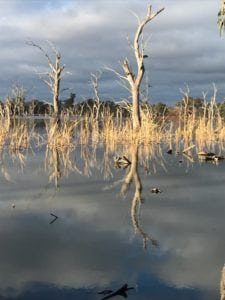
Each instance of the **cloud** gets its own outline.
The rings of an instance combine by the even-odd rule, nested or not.
[[[19,293],[23,292],[29,283],[40,282],[60,287],[64,286],[76,289],[110,286],[114,282],[119,284],[129,277],[129,284],[133,285],[139,282],[141,274],[145,273],[146,281],[161,280],[161,287],[172,286],[178,289],[188,287],[198,290],[215,293],[220,279],[220,273],[223,263],[225,242],[221,238],[224,232],[223,193],[223,168],[209,164],[199,165],[195,164],[188,169],[184,166],[174,169],[174,165],[167,163],[168,173],[159,168],[153,176],[142,177],[144,203],[141,206],[140,223],[144,231],[159,242],[159,249],[149,246],[149,252],[143,251],[141,236],[133,230],[131,214],[131,203],[134,191],[132,186],[126,198],[122,201],[119,195],[120,185],[125,173],[120,170],[112,170],[115,177],[103,182],[100,167],[102,157],[90,157],[91,177],[85,177],[73,171],[68,178],[62,178],[62,188],[57,191],[47,183],[49,178],[42,167],[44,158],[41,153],[30,160],[27,156],[27,164],[22,174],[18,170],[18,165],[10,164],[9,171],[12,175],[12,183],[2,184],[0,207],[0,236],[1,240],[0,257],[1,270],[0,275],[0,286],[1,294],[6,296],[11,287]],[[150,188],[156,184],[164,191],[161,195],[149,194]],[[51,211],[60,217],[54,224],[50,225]],[[76,156],[79,169],[85,163],[79,159],[81,154],[77,149]],[[103,190],[103,186],[112,186],[112,189]],[[16,204],[15,209],[11,207],[12,202]]]
[[[62,60],[72,74],[73,80],[65,78],[65,85],[74,90],[78,97],[90,97],[92,91],[87,90],[87,86],[91,73],[108,66],[112,67],[122,72],[120,63],[125,57],[129,57],[131,62],[135,65],[133,54],[127,39],[132,40],[137,24],[137,19],[132,15],[132,10],[141,16],[145,16],[147,1],[110,1],[94,0],[85,2],[81,1],[1,1],[0,26],[0,62],[4,70],[0,77],[1,87],[0,96],[5,97],[4,90],[10,89],[11,84],[5,82],[4,77],[13,79],[21,78],[29,94],[32,89],[30,85],[31,72],[26,73],[24,69],[21,74],[21,65],[42,66],[47,64],[44,58],[36,49],[26,46],[25,41],[29,37],[49,50],[46,46],[45,39],[51,40],[62,53]],[[191,83],[190,89],[196,94],[200,95],[203,89],[215,81],[222,93],[224,91],[223,64],[224,43],[219,37],[216,24],[217,20],[218,4],[214,1],[187,1],[169,0],[159,1],[152,2],[154,11],[165,6],[165,10],[151,23],[145,27],[145,36],[150,38],[146,51],[150,57],[146,62],[146,69],[150,70],[151,74],[150,80],[159,87],[151,89],[151,101],[159,100],[169,103],[179,98],[179,90],[182,81]],[[104,97],[117,99],[121,97],[128,97],[127,92],[118,87],[114,90],[116,77],[111,73],[111,80],[114,92],[113,96],[107,79],[103,76],[101,82]],[[42,90],[42,83],[32,75],[33,86],[38,86],[37,98],[51,98],[46,89]],[[203,82],[200,86],[198,82],[201,79]]]

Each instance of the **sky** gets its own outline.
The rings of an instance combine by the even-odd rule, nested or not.
[[[182,98],[182,91],[188,86],[193,97],[202,97],[202,92],[207,92],[208,100],[212,95],[214,82],[218,90],[217,97],[218,101],[223,101],[225,97],[225,37],[220,38],[217,26],[217,16],[219,8],[219,0],[101,0],[13,0],[0,0],[0,99],[4,99],[11,94],[13,86],[18,85],[25,89],[27,99],[35,98],[40,100],[51,101],[52,96],[49,88],[40,78],[39,74],[48,71],[48,64],[45,56],[38,49],[27,44],[29,39],[38,44],[51,56],[53,53],[48,41],[54,44],[62,56],[61,61],[65,66],[65,73],[62,80],[60,99],[66,99],[71,92],[76,94],[77,102],[94,96],[91,84],[91,74],[101,74],[99,81],[99,95],[101,99],[118,101],[122,99],[130,100],[130,93],[123,87],[115,74],[107,69],[112,68],[122,74],[121,63],[127,56],[135,73],[136,67],[131,45],[137,26],[137,20],[134,13],[143,19],[147,10],[147,5],[151,4],[154,11],[164,7],[164,11],[145,27],[144,36],[146,43],[145,53],[149,56],[145,61],[146,71],[142,86],[143,97],[152,103],[161,102],[172,105]]]

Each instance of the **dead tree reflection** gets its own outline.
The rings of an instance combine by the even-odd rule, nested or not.
[[[221,296],[220,300],[225,300],[225,264],[222,270],[220,285],[220,292]]]
[[[157,241],[151,238],[142,228],[140,221],[140,212],[142,201],[141,195],[142,193],[142,186],[141,179],[138,172],[138,146],[139,145],[135,144],[131,147],[131,163],[130,168],[127,174],[124,179],[124,181],[121,188],[121,193],[124,197],[126,195],[129,189],[132,179],[135,185],[135,190],[134,195],[132,200],[131,213],[131,217],[133,225],[135,232],[138,232],[142,238],[143,242],[143,248],[147,249],[147,244],[149,240],[153,246],[157,247],[158,245]]]
[[[6,152],[5,149],[0,148],[0,172],[5,180],[9,182],[12,182],[11,174],[9,173],[13,173],[11,170],[12,166],[14,166],[18,173],[19,171],[22,173],[26,164],[26,156],[24,152],[24,151],[8,149],[7,150]]]
[[[49,180],[50,182],[54,181],[55,187],[58,188],[59,186],[59,182],[62,175],[61,170],[61,166],[60,159],[59,150],[57,147],[53,147],[49,148],[47,147],[46,151],[45,160],[45,169],[49,176]]]

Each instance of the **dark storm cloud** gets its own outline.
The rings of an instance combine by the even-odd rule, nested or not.
[[[49,39],[59,48],[62,54],[62,61],[73,75],[65,76],[63,85],[76,93],[78,98],[89,97],[93,94],[89,87],[90,74],[108,66],[122,72],[119,61],[127,57],[134,63],[133,55],[127,37],[131,42],[138,22],[131,12],[136,12],[140,17],[145,16],[147,1],[110,1],[93,0],[89,1],[17,1],[0,1],[1,12],[0,17],[0,60],[1,70],[0,81],[1,87],[0,96],[4,97],[10,90],[12,82],[19,81],[27,89],[28,94],[40,98],[51,98],[50,94],[35,74],[34,69],[43,68],[47,65],[45,59],[37,49],[28,46],[25,42],[29,38],[39,43],[49,52],[48,45],[44,42]],[[153,0],[151,4],[155,10],[165,6],[164,11],[150,24],[146,27],[145,36],[149,41],[145,52],[150,56],[146,63],[146,68],[152,87],[150,91],[151,101],[163,101],[169,103],[174,101],[180,97],[179,89],[185,84],[189,84],[191,90],[195,94],[201,95],[202,91],[211,88],[212,81],[216,83],[220,91],[220,98],[223,99],[225,77],[223,64],[225,48],[224,41],[220,39],[216,25],[219,1],[191,1],[165,0],[159,1]],[[101,87],[102,97],[118,99],[124,97],[128,98],[129,94],[116,83],[117,78],[113,73],[108,74],[104,72],[101,79]]]

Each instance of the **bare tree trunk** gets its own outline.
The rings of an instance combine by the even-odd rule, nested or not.
[[[135,75],[132,71],[129,61],[125,59],[122,65],[125,74],[125,78],[129,83],[132,96],[132,115],[133,129],[137,130],[141,127],[141,123],[140,106],[139,108],[140,100],[140,88],[141,84],[144,74],[145,70],[144,63],[144,59],[146,56],[144,52],[143,31],[146,24],[148,23],[160,13],[165,9],[163,8],[155,13],[152,13],[152,7],[148,6],[147,13],[145,17],[141,22],[138,17],[139,24],[134,37],[133,46],[135,56],[137,65],[137,74]]]
[[[61,70],[59,62],[59,60],[57,57],[55,69],[53,71],[53,83],[54,81],[53,88],[53,102],[54,112],[56,116],[59,116],[60,112],[60,105],[59,98],[60,88],[61,74]]]
[[[133,105],[132,110],[132,117],[133,127],[135,130],[140,128],[141,126],[141,119],[139,102],[139,87],[138,89],[135,85],[132,89],[132,101]]]
[[[61,66],[61,55],[60,53],[55,47],[52,43],[49,43],[52,51],[55,57],[55,65],[52,60],[48,54],[40,45],[36,44],[32,41],[28,41],[27,43],[32,46],[37,47],[44,55],[47,59],[50,72],[49,72],[43,75],[46,75],[47,79],[43,78],[41,75],[41,79],[50,87],[53,97],[53,104],[54,114],[58,121],[59,117],[60,111],[60,103],[59,99],[60,89],[60,84],[62,76],[62,74],[64,70],[64,65]]]

